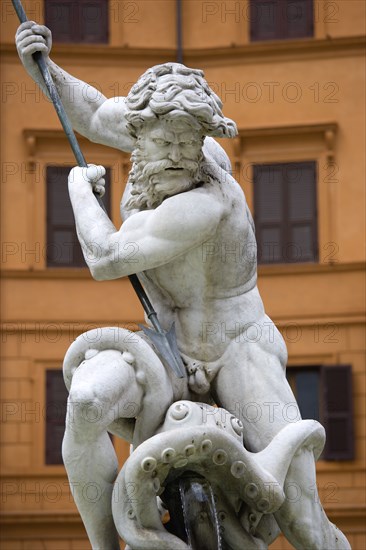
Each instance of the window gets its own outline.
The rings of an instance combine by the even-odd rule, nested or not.
[[[46,257],[47,267],[85,267],[86,265],[76,233],[73,213],[68,193],[67,182],[68,175],[72,167],[70,166],[48,166],[46,171],[47,189],[47,236]],[[104,205],[108,213],[110,212],[110,169],[107,169],[105,178],[106,182],[106,192],[103,198]]]
[[[45,24],[51,29],[54,42],[75,43],[108,43],[108,0],[45,0]]]
[[[313,36],[314,32],[313,13],[313,0],[250,0],[250,35],[251,41],[280,40],[301,38]]]
[[[318,261],[317,217],[316,196],[316,162],[312,161],[302,162],[253,165],[254,218],[258,248],[258,262],[263,264],[274,263],[312,262]]]
[[[54,465],[63,464],[61,450],[63,437],[65,429],[65,423],[66,411],[68,392],[64,382],[62,370],[46,370],[46,412],[45,416],[46,422],[45,439],[45,463],[48,465]]]
[[[327,437],[326,444],[322,457],[327,460],[350,460],[354,458],[353,414],[352,399],[352,375],[351,366],[347,365],[329,366],[293,367],[287,368],[287,378],[297,401],[303,419],[316,419],[324,425]]]

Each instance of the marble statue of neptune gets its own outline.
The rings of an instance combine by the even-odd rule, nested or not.
[[[35,51],[42,51],[74,128],[92,141],[132,153],[132,168],[121,205],[124,223],[117,229],[96,201],[93,190],[100,194],[104,191],[104,167],[74,168],[69,175],[69,190],[79,240],[91,273],[96,280],[116,279],[138,272],[165,330],[174,322],[178,346],[187,370],[187,379],[178,380],[168,373],[170,390],[151,397],[151,390],[144,390],[130,361],[115,350],[106,350],[102,370],[96,364],[96,354],[90,351],[75,371],[70,388],[70,402],[63,451],[65,465],[70,479],[76,482],[93,480],[103,487],[103,498],[87,509],[75,482],[74,497],[94,549],[109,550],[118,548],[118,538],[111,512],[111,493],[117,470],[117,461],[106,430],[118,432],[119,415],[127,419],[123,433],[135,446],[153,435],[169,406],[179,399],[214,403],[236,415],[243,425],[244,447],[252,452],[261,452],[284,427],[300,420],[300,413],[285,374],[287,351],[281,335],[265,312],[257,286],[256,242],[253,222],[242,190],[231,174],[229,158],[214,138],[235,137],[237,125],[221,113],[222,102],[206,83],[202,71],[171,62],[155,66],[142,75],[126,97],[107,99],[101,93],[88,91],[88,85],[76,79],[50,60],[51,34],[46,27],[28,21],[19,27],[16,38],[19,55],[30,76],[42,87],[42,82],[32,56]],[[345,537],[328,519],[317,497],[313,451],[304,447],[293,459],[285,481],[298,487],[298,499],[287,499],[275,513],[276,522],[287,539],[296,549],[331,550],[351,548]],[[88,423],[82,410],[95,402],[102,412],[99,422]],[[154,399],[161,402],[159,415],[154,412]],[[144,411],[144,423],[134,421]],[[126,402],[136,406],[126,411]],[[70,412],[73,401],[79,405]]]

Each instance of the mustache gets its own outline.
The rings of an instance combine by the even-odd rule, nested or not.
[[[161,159],[163,160],[147,162],[143,167],[142,172],[142,177],[147,178],[164,170],[171,168],[182,168],[187,170],[192,173],[197,171],[199,166],[199,162],[186,159],[181,159],[178,163],[174,163],[167,159]]]

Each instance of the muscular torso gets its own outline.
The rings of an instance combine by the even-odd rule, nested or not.
[[[146,270],[142,276],[144,284],[164,328],[168,329],[174,320],[178,343],[181,352],[195,360],[207,362],[215,361],[221,357],[231,340],[239,337],[240,331],[249,324],[258,322],[264,315],[263,305],[256,287],[256,242],[242,190],[232,177],[227,175],[222,183],[215,182],[207,186],[207,192],[216,194],[216,199],[225,203],[225,213],[210,238],[204,242],[165,264],[153,269]],[[185,221],[189,224],[189,214]]]

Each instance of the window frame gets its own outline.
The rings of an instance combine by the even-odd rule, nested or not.
[[[319,259],[318,218],[317,192],[318,182],[318,168],[316,160],[309,161],[295,161],[284,163],[257,163],[253,164],[253,201],[254,205],[253,216],[256,229],[256,236],[259,254],[258,255],[258,264],[263,265],[305,263],[318,263]],[[259,198],[255,191],[256,187],[255,179],[260,173],[262,167],[268,167],[279,168],[282,172],[290,165],[296,166],[301,169],[305,165],[314,169],[314,180],[312,181],[313,187],[312,191],[314,200],[313,209],[313,217],[310,221],[299,218],[295,220],[291,220],[291,213],[289,208],[290,198],[290,193],[289,189],[290,181],[285,178],[281,179],[281,201],[282,219],[277,222],[271,222],[259,219],[258,212]],[[291,259],[285,252],[293,241],[291,237],[291,226],[301,226],[306,222],[311,225],[312,234],[311,245],[311,258],[307,259],[300,257],[299,261]],[[261,253],[264,244],[262,240],[260,230],[274,226],[278,226],[280,233],[280,237],[282,248],[280,260],[261,261]]]
[[[28,205],[26,210],[31,214],[27,220],[27,232],[28,240],[26,244],[27,250],[36,250],[35,254],[28,254],[25,258],[25,269],[36,271],[43,271],[54,276],[61,274],[69,274],[88,273],[87,267],[75,268],[47,267],[46,257],[47,237],[46,169],[48,165],[75,166],[76,162],[69,145],[67,138],[62,130],[27,129],[22,132],[28,154],[23,171],[27,174],[26,187]],[[94,163],[110,167],[111,171],[111,221],[118,229],[121,225],[120,203],[131,166],[130,159],[130,154],[91,142],[82,136],[77,135],[79,143],[85,157]]]
[[[237,137],[231,140],[233,163],[233,176],[243,189],[249,209],[254,212],[253,165],[297,162],[316,160],[318,165],[318,183],[316,191],[316,200],[318,211],[317,231],[318,237],[318,263],[307,262],[302,264],[291,263],[275,264],[260,264],[259,270],[275,270],[278,266],[293,270],[296,265],[303,266],[326,264],[331,265],[338,262],[338,226],[336,217],[337,207],[337,198],[339,183],[339,170],[335,153],[338,125],[332,121],[324,124],[295,125],[254,128],[239,128]]]
[[[296,372],[312,372],[317,371],[318,375],[318,392],[319,422],[324,426],[326,433],[326,443],[320,459],[327,462],[338,461],[348,461],[355,460],[355,446],[354,427],[355,423],[352,384],[352,366],[348,364],[306,365],[305,364],[288,366],[286,370],[286,377],[292,389],[294,388],[288,376],[289,372],[296,377]],[[333,372],[343,373],[347,383],[341,388],[346,390],[346,396],[348,403],[348,410],[330,410],[329,393],[332,393],[329,380]],[[346,427],[342,433],[347,446],[344,450],[336,450],[331,448],[336,442],[331,438],[332,428],[332,421],[340,419],[346,421]],[[334,388],[332,398],[334,398]],[[295,399],[296,395],[294,391]]]

